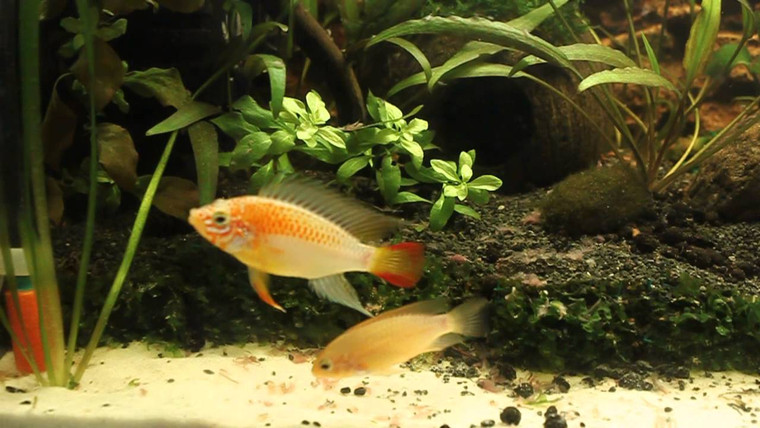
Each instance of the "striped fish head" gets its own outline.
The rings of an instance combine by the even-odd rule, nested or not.
[[[235,199],[218,199],[210,204],[190,210],[188,221],[198,233],[214,245],[227,252],[233,253],[247,245],[253,233],[241,217],[241,206]]]

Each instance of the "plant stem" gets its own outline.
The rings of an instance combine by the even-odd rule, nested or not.
[[[63,326],[58,286],[55,274],[46,197],[46,187],[43,161],[44,157],[40,123],[41,117],[39,63],[39,0],[24,0],[19,3],[19,55],[20,61],[23,138],[29,168],[28,172],[31,179],[33,204],[38,239],[32,244],[36,247],[34,285],[40,305],[41,334],[43,339],[49,381],[52,385],[61,386],[65,384],[64,349]]]
[[[81,360],[78,365],[72,380],[74,384],[79,384],[105,328],[108,319],[128,273],[138,245],[156,192],[177,137],[178,130],[171,133],[155,171],[143,196],[122,260],[97,321],[93,332]]]
[[[97,199],[98,145],[97,138],[96,103],[94,90],[89,90],[90,147],[89,172],[89,183],[86,222],[84,239],[77,280],[68,339],[68,343],[65,361],[65,367],[71,367],[77,341],[84,297],[84,292],[88,274],[93,244]],[[85,41],[84,48],[88,63],[88,71],[91,81],[95,82],[95,56],[93,42],[95,24],[90,19],[93,15],[89,13],[90,4],[89,0],[77,0],[76,4],[82,27],[82,32]]]

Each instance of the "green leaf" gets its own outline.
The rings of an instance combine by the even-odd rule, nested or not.
[[[752,7],[747,0],[736,0],[740,3],[742,10],[742,22],[743,34],[742,38],[746,40],[752,37],[758,28],[757,23],[757,18],[754,12]]]
[[[345,137],[343,133],[338,129],[334,127],[330,126],[323,126],[317,130],[315,137],[320,143],[325,144],[329,144],[335,147],[345,149],[346,147]]]
[[[153,68],[143,71],[132,71],[126,74],[124,81],[125,86],[139,95],[145,97],[154,97],[164,106],[171,106],[178,108],[190,102],[191,98],[190,92],[185,88],[178,70],[174,68],[167,69]]]
[[[60,20],[59,25],[66,31],[73,34],[82,33],[82,25],[81,21],[77,18],[73,17],[66,17]]]
[[[367,108],[370,115],[376,122],[381,122],[387,128],[389,128],[403,120],[403,114],[400,109],[384,100],[381,99],[373,95],[371,91],[368,93],[367,104]]]
[[[430,227],[432,231],[439,231],[443,229],[454,211],[455,199],[451,197],[444,197],[443,192],[433,205],[430,212]]]
[[[434,69],[428,83],[428,90],[432,91],[435,85],[445,74],[462,65],[475,60],[483,56],[492,55],[506,49],[506,47],[491,43],[476,41],[471,41],[466,44],[442,65]]]
[[[251,32],[253,20],[253,12],[250,4],[242,0],[231,0],[232,10],[237,13],[240,19],[241,35],[244,40],[248,40]]]
[[[306,100],[308,108],[314,123],[317,124],[322,124],[326,122],[330,119],[330,115],[326,107],[324,102],[321,98],[317,92],[313,90],[306,94]]]
[[[132,139],[128,131],[121,126],[111,123],[99,123],[96,132],[99,151],[99,162],[103,168],[118,186],[129,192],[135,192],[138,177],[137,172],[138,154],[136,150]]]
[[[455,163],[450,161],[446,161],[437,159],[430,160],[431,168],[443,176],[448,180],[456,183],[460,182],[460,178],[457,174],[457,168]]]
[[[407,162],[404,166],[407,175],[420,182],[427,183],[444,183],[446,180],[446,178],[436,172],[431,168],[422,167],[421,165],[416,165],[412,162]]]
[[[397,194],[395,200],[394,198],[393,204],[400,204],[422,202],[431,203],[431,201],[427,199],[421,197],[411,192],[406,191],[402,191]]]
[[[195,183],[189,180],[180,177],[164,176],[161,179],[157,190],[153,200],[153,205],[161,211],[184,221],[186,221],[188,216],[189,210],[199,205],[199,194]],[[146,189],[151,177],[150,175],[138,177],[138,188],[142,190]]]
[[[416,118],[412,119],[406,127],[404,127],[403,131],[413,134],[418,134],[428,129],[428,122],[421,119]]]
[[[481,205],[488,203],[490,199],[490,193],[486,190],[472,188],[472,187],[468,185],[468,200],[476,204]]]
[[[247,95],[241,97],[232,104],[230,108],[241,112],[246,121],[261,129],[274,129],[278,127],[272,112],[259,105],[253,98]]]
[[[658,74],[661,74],[660,69],[659,62],[654,51],[645,34],[642,31],[641,35],[645,48],[647,55],[653,71]]]
[[[306,107],[303,102],[295,98],[285,97],[283,100],[283,107],[285,111],[290,113],[298,117],[302,117],[306,116],[307,112]]]
[[[689,87],[695,78],[703,72],[717,39],[718,31],[720,26],[721,6],[721,0],[703,0],[701,4],[702,8],[693,24],[691,28],[689,37],[687,41],[683,59],[683,65],[686,71],[686,86]]]
[[[222,110],[217,106],[197,101],[194,101],[181,107],[173,114],[147,131],[145,136],[151,136],[174,131],[188,126],[198,121],[219,113]]]
[[[93,46],[95,55],[94,68],[94,76],[90,76],[89,69],[89,64],[85,49],[80,50],[78,59],[70,68],[71,72],[84,87],[89,91],[94,92],[96,110],[100,111],[104,107],[110,102],[117,90],[121,87],[125,77],[125,71],[121,59],[113,48],[106,42],[97,37],[93,39]]]
[[[414,58],[420,65],[424,74],[429,81],[432,72],[431,70],[431,66],[427,58],[423,52],[413,43],[401,38],[391,38],[386,41],[395,44],[405,50],[414,57]]]
[[[341,165],[337,171],[336,175],[339,180],[344,181],[354,175],[358,172],[366,167],[369,163],[370,157],[368,156],[359,156],[347,160]]]
[[[275,155],[280,155],[285,153],[289,151],[295,147],[295,136],[288,131],[284,130],[274,132],[272,135],[271,133],[272,145],[269,150],[268,154]]]
[[[471,217],[480,220],[481,217],[479,213],[470,207],[460,204],[455,204],[454,209],[457,213]]]
[[[489,191],[494,191],[501,187],[503,183],[501,179],[492,175],[484,175],[479,177],[478,177],[466,184],[471,189],[477,189]]]
[[[279,156],[276,160],[276,166],[279,173],[283,173],[290,174],[295,172],[295,171],[290,161],[287,153],[283,153],[283,154]]]
[[[420,144],[410,139],[405,139],[403,138],[399,140],[398,145],[411,156],[413,160],[416,164],[421,165],[424,155],[423,149]]]
[[[721,77],[724,73],[729,71],[734,67],[738,65],[745,65],[749,67],[752,62],[752,58],[746,46],[742,46],[741,50],[737,54],[736,50],[740,48],[737,43],[729,43],[720,47],[711,57],[705,69],[705,74],[715,78]],[[730,65],[727,63],[733,59],[733,61]]]
[[[615,67],[632,67],[636,65],[635,62],[623,53],[617,50],[607,46],[597,44],[580,43],[557,47],[571,61],[585,61],[596,62]],[[525,57],[517,63],[513,69],[513,74],[529,66],[545,63],[546,61],[533,55]]]
[[[218,179],[219,165],[219,159],[217,133],[213,125],[205,121],[201,121],[191,125],[188,129],[188,134],[192,146],[197,174],[200,205],[204,205],[210,203],[215,199]]]
[[[460,164],[459,169],[459,175],[462,179],[464,182],[468,182],[472,177],[473,173],[472,168],[467,164]]]
[[[527,75],[522,72],[514,72],[513,67],[508,65],[479,62],[470,62],[451,70],[442,77],[442,81],[449,81],[460,78],[493,77],[524,77]],[[425,83],[424,76],[418,73],[400,81],[389,90],[386,96],[389,97],[409,87]]]
[[[230,112],[217,117],[211,120],[211,122],[222,130],[226,134],[232,138],[237,142],[245,136],[251,133],[260,131],[260,129],[246,121],[241,113],[237,112]]]
[[[247,135],[240,140],[233,151],[230,165],[231,171],[244,170],[249,168],[268,153],[272,144],[272,138],[265,132],[256,132]]]
[[[126,33],[127,29],[127,19],[121,18],[111,24],[97,29],[96,34],[99,38],[105,41],[109,41],[119,37]]]
[[[565,55],[549,42],[528,33],[523,29],[501,22],[497,22],[481,18],[462,18],[455,16],[448,17],[428,17],[423,19],[406,21],[384,31],[370,39],[367,45],[369,47],[391,38],[414,34],[450,34],[476,40],[499,44],[503,46],[517,49],[536,56],[556,65],[568,68],[572,67]]]
[[[401,174],[399,166],[395,164],[390,156],[385,156],[382,161],[382,168],[376,172],[376,179],[378,183],[380,191],[387,204],[392,204],[394,201],[399,190],[401,182]]]
[[[255,172],[251,176],[249,180],[249,187],[248,191],[252,194],[258,193],[262,186],[270,182],[275,175],[274,168],[274,161],[271,159],[268,163],[261,167]]]
[[[548,2],[542,6],[538,7],[523,15],[509,21],[506,23],[516,28],[524,30],[528,32],[532,32],[537,27],[545,20],[555,13],[554,8]],[[568,0],[555,0],[554,4],[558,9],[568,2]]]
[[[465,152],[463,150],[460,154],[459,158],[460,176],[462,175],[461,173],[461,169],[464,165],[471,168],[473,166],[474,160],[472,156],[469,152]]]
[[[645,86],[660,87],[676,92],[678,92],[674,85],[664,77],[650,70],[634,67],[627,67],[618,69],[606,70],[592,74],[581,81],[578,88],[578,92],[582,92],[590,88],[601,84],[620,83],[636,84]]]

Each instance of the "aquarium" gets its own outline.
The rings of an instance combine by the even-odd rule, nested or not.
[[[0,320],[0,427],[647,427],[751,427],[760,425],[760,11],[748,0],[407,0],[9,0],[0,3]]]

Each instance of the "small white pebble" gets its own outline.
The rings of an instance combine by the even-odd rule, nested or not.
[[[505,208],[505,206],[503,205],[499,205],[497,208],[497,210],[504,210]]]

